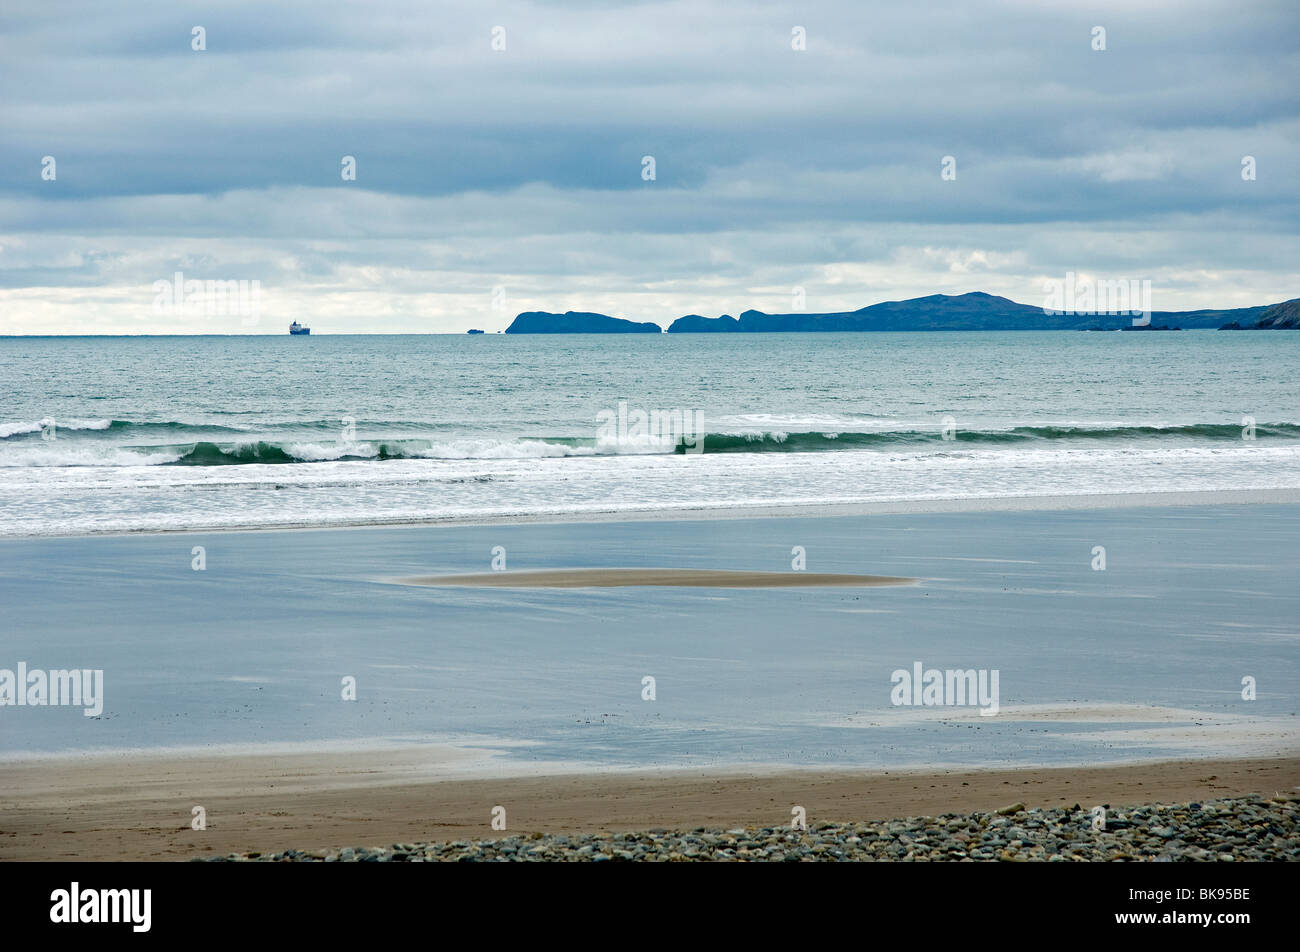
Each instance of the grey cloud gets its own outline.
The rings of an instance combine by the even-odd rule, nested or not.
[[[1130,274],[1223,273],[1184,280],[1187,298],[1209,306],[1257,285],[1260,304],[1295,281],[1300,192],[1293,41],[1300,14],[1292,3],[1177,2],[1072,6],[1023,1],[927,5],[840,3],[738,5],[712,2],[599,4],[245,3],[230,5],[57,3],[4,13],[0,82],[7,89],[0,165],[0,287],[23,295],[0,300],[0,314],[29,308],[33,295],[103,286],[105,300],[184,261],[220,274],[259,275],[308,299],[357,284],[356,267],[391,273],[394,291],[478,287],[508,273],[550,293],[601,286],[685,312],[707,279],[711,295],[739,300],[844,265],[901,262],[897,286],[872,271],[836,288],[859,305],[965,275],[987,285],[1030,286],[1040,269],[1105,268]],[[939,180],[941,156],[957,156],[957,182]],[[208,51],[189,50],[191,25],[208,29]],[[508,51],[490,51],[489,29],[506,25]],[[357,157],[358,181],[339,180],[342,155]],[[790,50],[792,25],[807,26],[808,51]],[[1242,155],[1258,159],[1258,181],[1240,180]],[[40,158],[57,157],[58,180],[41,181]],[[1092,26],[1107,27],[1107,51],[1089,49]],[[640,179],[642,155],[656,158],[657,181]],[[949,248],[957,259],[915,252]]]

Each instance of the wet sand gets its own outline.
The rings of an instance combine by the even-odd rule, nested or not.
[[[896,817],[996,809],[1017,802],[1031,806],[1123,806],[1294,791],[1300,783],[1300,758],[1183,761],[1113,766],[997,770],[837,771],[601,773],[448,779],[470,764],[425,747],[398,751],[205,757],[69,758],[13,762],[5,766],[5,787],[0,799],[0,860],[184,860],[195,856],[494,837],[524,833],[597,833],[669,828],[767,826],[788,823],[792,805],[804,806],[809,822],[877,821]],[[491,812],[499,804],[507,809],[507,831],[491,830]],[[207,830],[191,830],[192,807],[206,808]]]
[[[412,577],[395,579],[396,583],[411,585],[518,588],[589,588],[646,586],[728,588],[865,587],[915,584],[918,579],[894,576],[820,573],[798,571],[776,572],[663,568],[574,568],[538,571],[508,571],[468,574]]]

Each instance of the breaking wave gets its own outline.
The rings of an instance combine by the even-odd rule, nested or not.
[[[237,427],[223,425],[92,420],[57,423],[53,439],[43,439],[41,422],[0,424],[0,437],[9,449],[0,451],[0,467],[168,465],[215,466],[258,464],[282,465],[336,461],[527,459],[649,454],[682,454],[697,451],[697,440],[688,437],[604,439],[592,437],[542,437],[406,438],[343,440],[324,438],[275,438],[264,425],[256,438]],[[1045,425],[943,432],[937,427],[855,432],[835,432],[763,430],[709,433],[703,437],[703,453],[797,453],[854,450],[935,450],[1078,445],[1126,441],[1132,445],[1166,442],[1188,444],[1241,443],[1244,429],[1236,424],[1200,423],[1168,426],[1137,425],[1131,426]],[[1262,442],[1300,440],[1300,425],[1289,423],[1256,424],[1254,438]],[[292,425],[295,431],[318,429],[323,437],[339,430],[333,421]],[[174,434],[171,441],[145,444],[126,441],[151,432]],[[124,433],[128,440],[104,441],[102,433]],[[178,434],[192,437],[213,436],[218,439],[174,440]],[[221,435],[247,435],[246,439],[220,440]],[[418,424],[394,424],[395,429]]]

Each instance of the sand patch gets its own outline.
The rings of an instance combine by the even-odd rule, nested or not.
[[[982,716],[976,706],[900,706],[858,714],[816,719],[817,725],[828,727],[891,727],[909,723],[948,721],[1056,722],[1089,724],[1178,725],[1230,724],[1236,726],[1281,723],[1278,719],[1259,715],[1224,712],[1210,712],[1162,706],[1119,703],[1068,703],[1064,704],[1002,704],[995,717]]]
[[[1060,726],[1045,732],[1045,736],[1058,738],[1073,744],[1098,744],[1113,749],[1163,749],[1166,756],[1239,757],[1293,757],[1300,753],[1300,728],[1293,717],[1198,711],[1171,707],[1128,704],[1003,705],[995,716],[981,716],[979,707],[899,707],[881,711],[816,719],[818,727],[888,728],[927,723],[955,724],[978,722],[981,726],[1039,724]]]
[[[772,572],[659,568],[598,568],[594,569],[566,569],[531,571],[509,571],[454,575],[409,577],[394,579],[397,584],[432,586],[524,588],[584,588],[658,586],[725,588],[861,587],[899,586],[915,584],[917,579],[905,577],[797,572]]]

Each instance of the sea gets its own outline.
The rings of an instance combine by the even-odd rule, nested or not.
[[[339,526],[631,513],[999,497],[1300,487],[1300,334],[1183,332],[986,332],[845,334],[266,336],[0,338],[0,536],[14,537],[174,530]]]
[[[1065,505],[1082,497],[1300,488],[1299,334],[1205,331],[745,335],[0,338],[0,697],[6,671],[102,672],[94,704],[0,706],[0,760],[49,755],[447,744],[489,756],[493,771],[677,768],[894,768],[1101,763],[1167,758],[1293,753],[1300,745],[1300,508],[1285,493],[1176,495],[1157,505]],[[882,588],[470,588],[403,585],[404,577],[577,567],[829,572],[903,576],[915,584]],[[900,703],[898,674],[932,670],[997,679],[997,708]],[[1053,496],[1016,509],[980,499]],[[946,510],[928,500],[975,500]]]

